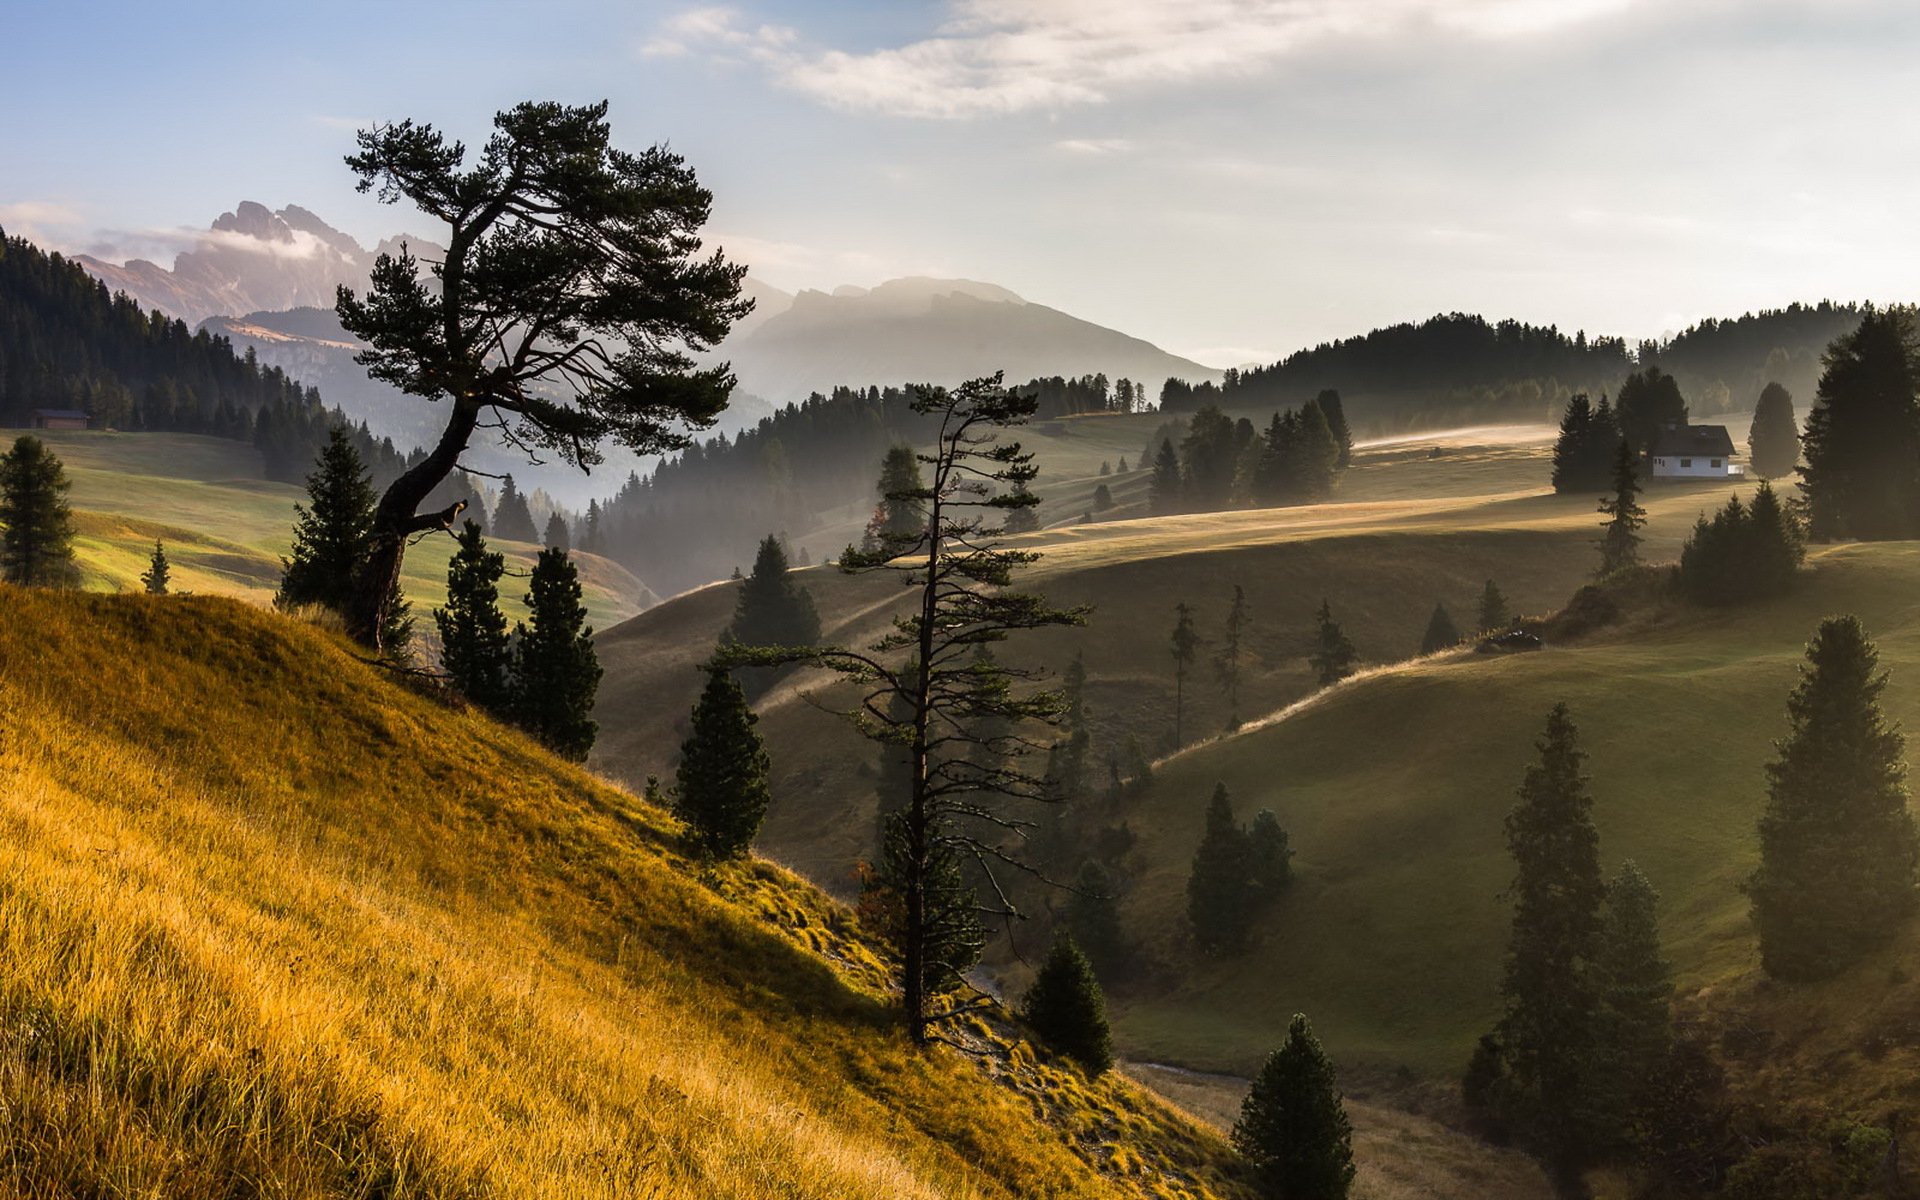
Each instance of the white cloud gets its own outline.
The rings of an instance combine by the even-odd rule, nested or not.
[[[1505,38],[1545,33],[1621,12],[1642,0],[1185,0],[1176,6],[1160,0],[948,0],[949,17],[929,38],[863,52],[803,47],[795,30],[772,25],[749,26],[735,8],[691,8],[668,22],[642,52],[653,55],[705,54],[757,62],[783,84],[832,107],[916,118],[963,118],[1103,103],[1125,92],[1259,73],[1330,39],[1378,37],[1435,30],[1471,38]]]
[[[1081,156],[1100,157],[1127,153],[1134,148],[1133,141],[1123,138],[1093,138],[1091,139],[1062,139],[1054,143],[1054,148],[1068,154]]]
[[[38,245],[51,249],[64,249],[71,245],[70,239],[83,219],[79,212],[63,203],[44,201],[19,201],[0,205],[0,226],[8,236],[24,237]]]

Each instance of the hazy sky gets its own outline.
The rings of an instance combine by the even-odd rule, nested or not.
[[[479,141],[493,111],[524,98],[611,99],[616,138],[631,146],[669,140],[716,193],[715,237],[777,287],[829,287],[915,273],[981,278],[1216,365],[1273,357],[1304,344],[1438,311],[1465,310],[1637,337],[1800,298],[1920,299],[1920,2],[1908,0],[866,0],[844,3],[407,3],[380,4],[9,4],[0,100],[0,225],[62,247],[158,257],[240,199],[301,204],[365,241],[429,225],[355,195],[341,162],[358,124],[413,115]]]

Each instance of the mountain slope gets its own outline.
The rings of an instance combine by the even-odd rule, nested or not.
[[[1023,299],[1004,288],[972,281],[911,278],[891,280],[872,289],[842,288],[831,294],[809,290],[795,295],[785,309],[722,343],[715,355],[731,361],[743,389],[779,405],[839,386],[928,382],[950,385],[1000,369],[1011,382],[1040,377],[1102,374],[1144,381],[1154,395],[1165,378],[1175,376],[1195,382],[1220,378],[1220,371],[1165,352],[1148,342]]]
[[[1088,1197],[1227,1195],[1220,1142],[1117,1077],[1090,1084],[982,1025],[968,1034],[982,1055],[908,1051],[851,916],[787,873],[761,862],[704,869],[682,856],[669,818],[471,713],[453,712],[378,675],[332,635],[228,601],[0,590],[0,914],[0,1179],[21,1194],[399,1196]]]

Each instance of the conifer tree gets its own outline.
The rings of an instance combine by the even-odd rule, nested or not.
[[[768,784],[769,756],[756,729],[757,719],[740,686],[725,669],[708,669],[706,686],[692,713],[691,732],[682,744],[673,811],[689,828],[693,842],[708,856],[723,860],[744,855],[756,837],[771,799]]]
[[[1184,491],[1179,458],[1170,439],[1164,439],[1154,457],[1149,488],[1151,512],[1156,515],[1175,513],[1183,509]]]
[[[1510,614],[1506,599],[1494,580],[1488,579],[1485,583],[1477,610],[1477,632],[1484,633],[1502,630],[1508,626]]]
[[[1094,491],[1092,499],[1092,511],[1097,512],[1105,512],[1113,507],[1114,503],[1109,486],[1104,482],[1097,485]]]
[[[1603,919],[1594,966],[1599,988],[1598,1082],[1594,1085],[1603,1130],[1622,1146],[1635,1141],[1645,1125],[1654,1095],[1654,1083],[1669,1066],[1673,1036],[1671,1015],[1672,971],[1661,950],[1657,915],[1658,893],[1633,861],[1627,860],[1607,887]]]
[[[1791,393],[1778,382],[1768,382],[1758,399],[1749,432],[1748,444],[1750,460],[1756,473],[1769,480],[1791,473],[1799,461],[1801,451],[1800,434]]]
[[[478,523],[466,521],[457,537],[457,549],[449,560],[446,605],[433,611],[442,646],[442,665],[452,686],[475,705],[498,716],[507,713],[511,694],[511,654],[506,619],[498,604],[498,584],[505,571],[504,555],[488,550]]]
[[[80,579],[71,548],[72,531],[69,506],[65,497],[70,486],[61,463],[38,437],[28,435],[18,438],[9,452],[0,456],[0,578],[20,585],[61,588],[77,586]]]
[[[543,536],[543,543],[546,548],[570,552],[570,534],[566,521],[556,508],[550,513]]]
[[[778,537],[769,533],[760,543],[751,573],[741,583],[736,599],[735,613],[729,631],[732,640],[744,646],[783,647],[804,647],[818,644],[821,634],[820,622],[809,592],[791,579],[788,559]]]
[[[1674,378],[1653,364],[1629,376],[1619,389],[1614,406],[1622,436],[1635,456],[1647,454],[1658,435],[1670,425],[1685,425],[1689,418],[1688,408]]]
[[[1612,478],[1612,495],[1601,500],[1599,510],[1608,516],[1600,543],[1601,565],[1598,573],[1603,576],[1637,565],[1639,561],[1640,529],[1646,524],[1645,511],[1638,503],[1637,455],[1629,443],[1623,439],[1616,450]]]
[[[1077,1061],[1091,1077],[1100,1075],[1112,1066],[1113,1056],[1102,991],[1088,958],[1078,949],[1071,934],[1064,931],[1057,933],[1050,952],[1022,1003],[1020,1015],[1045,1045]]]
[[[365,557],[376,497],[361,458],[347,428],[334,426],[306,483],[309,504],[296,507],[296,520],[291,557],[283,560],[283,575],[275,604],[284,610],[312,603],[343,614],[353,600]],[[397,581],[384,611],[387,624],[380,642],[392,653],[402,652],[411,637],[412,621],[407,601],[399,594]]]
[[[1438,601],[1422,639],[1420,654],[1429,655],[1456,646],[1462,638],[1443,604]]]
[[[1337,1086],[1336,1071],[1315,1037],[1304,1014],[1294,1014],[1284,1046],[1270,1054],[1249,1091],[1232,1132],[1232,1143],[1253,1167],[1260,1195],[1268,1200],[1341,1200],[1349,1194],[1355,1174],[1351,1148],[1351,1128]]]
[[[1285,889],[1291,881],[1291,851],[1288,832],[1281,826],[1275,813],[1264,808],[1256,816],[1248,833],[1247,844],[1250,880],[1261,898],[1268,899]]]
[[[1529,766],[1506,824],[1507,843],[1517,868],[1511,891],[1515,905],[1502,991],[1507,1007],[1496,1033],[1515,1109],[1504,1115],[1522,1131],[1558,1181],[1570,1179],[1589,1162],[1598,1142],[1596,1106],[1597,1042],[1601,1028],[1595,964],[1602,932],[1601,907],[1605,892],[1598,861],[1598,843],[1576,729],[1564,703],[1550,712],[1536,764]]]
[[[167,595],[170,587],[171,569],[161,541],[156,538],[148,570],[140,576],[145,592],[150,595]]]
[[[1319,687],[1327,687],[1353,674],[1358,662],[1358,655],[1353,645],[1331,614],[1330,604],[1325,598],[1316,616],[1316,648],[1308,660],[1315,671]]]
[[[1870,540],[1910,538],[1920,529],[1920,386],[1920,336],[1910,310],[1867,307],[1858,329],[1836,340],[1829,349],[1803,439],[1804,465],[1801,474],[1811,536],[1820,541],[1843,537]]]
[[[1584,458],[1592,433],[1592,412],[1590,399],[1585,392],[1571,396],[1562,418],[1552,457],[1551,481],[1555,492],[1583,491],[1595,485],[1583,477]]]
[[[1063,907],[1064,924],[1099,972],[1109,976],[1123,966],[1126,956],[1126,941],[1111,878],[1095,861],[1084,860]]]
[[[491,518],[492,535],[499,540],[533,543],[538,540],[538,534],[525,496],[517,490],[512,474],[507,474],[502,481],[502,487]]]
[[[1353,447],[1353,437],[1345,415],[1343,402],[1339,390],[1329,388],[1319,391],[1315,401],[1317,407],[1321,410],[1338,447],[1335,468],[1342,471],[1350,466]]]
[[[1203,836],[1194,856],[1186,890],[1189,920],[1198,946],[1208,954],[1232,954],[1243,948],[1249,931],[1252,905],[1256,898],[1252,875],[1251,851],[1247,832],[1234,819],[1228,791],[1223,783],[1217,784],[1207,810]]]
[[[1183,720],[1184,678],[1195,659],[1200,641],[1191,621],[1191,607],[1183,601],[1176,604],[1176,624],[1171,636],[1171,652],[1174,664],[1176,695],[1174,734],[1174,745],[1176,749],[1183,745]]]
[[[896,445],[889,448],[884,456],[878,482],[880,531],[897,539],[915,536],[926,520],[925,505],[915,497],[924,486],[918,458],[910,446]]]
[[[1243,588],[1236,583],[1233,587],[1233,596],[1226,619],[1220,653],[1216,656],[1214,664],[1218,678],[1229,704],[1228,729],[1237,728],[1240,722],[1238,708],[1242,652],[1242,636],[1248,617]]]
[[[514,627],[514,711],[519,724],[559,756],[584,762],[596,738],[597,726],[591,715],[602,671],[595,652],[576,570],[565,551],[545,548],[537,558],[526,599],[532,623]]]
[[[1907,805],[1902,734],[1884,718],[1879,702],[1888,678],[1877,671],[1878,654],[1856,617],[1840,616],[1823,621],[1807,649],[1801,680],[1788,700],[1789,734],[1777,744],[1778,758],[1767,767],[1769,798],[1759,825],[1761,861],[1747,885],[1765,970],[1780,979],[1809,980],[1834,976],[1889,939],[1913,910],[1916,878],[1916,829]]]
[[[602,527],[603,523],[603,512],[597,498],[589,501],[588,509],[584,521],[584,532],[582,550],[587,553],[603,556],[606,552],[605,532]]]

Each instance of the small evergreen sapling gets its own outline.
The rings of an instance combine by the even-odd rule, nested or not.
[[[169,592],[171,572],[170,564],[160,540],[156,539],[148,570],[140,576],[145,592],[150,595],[165,595]]]
[[[1092,967],[1069,933],[1062,931],[1056,936],[1048,957],[1023,1000],[1020,1015],[1045,1045],[1077,1061],[1093,1077],[1111,1068],[1113,1056],[1103,994]]]
[[[1270,1054],[1251,1087],[1232,1132],[1232,1144],[1253,1166],[1260,1195],[1267,1200],[1345,1200],[1355,1176],[1351,1145],[1351,1127],[1337,1088],[1336,1072],[1302,1013],[1293,1015],[1285,1045]]]
[[[740,686],[726,670],[708,669],[706,686],[692,714],[692,730],[682,745],[673,812],[688,826],[691,838],[704,854],[721,860],[746,854],[759,830],[769,804],[769,757],[756,728],[757,718]]]

